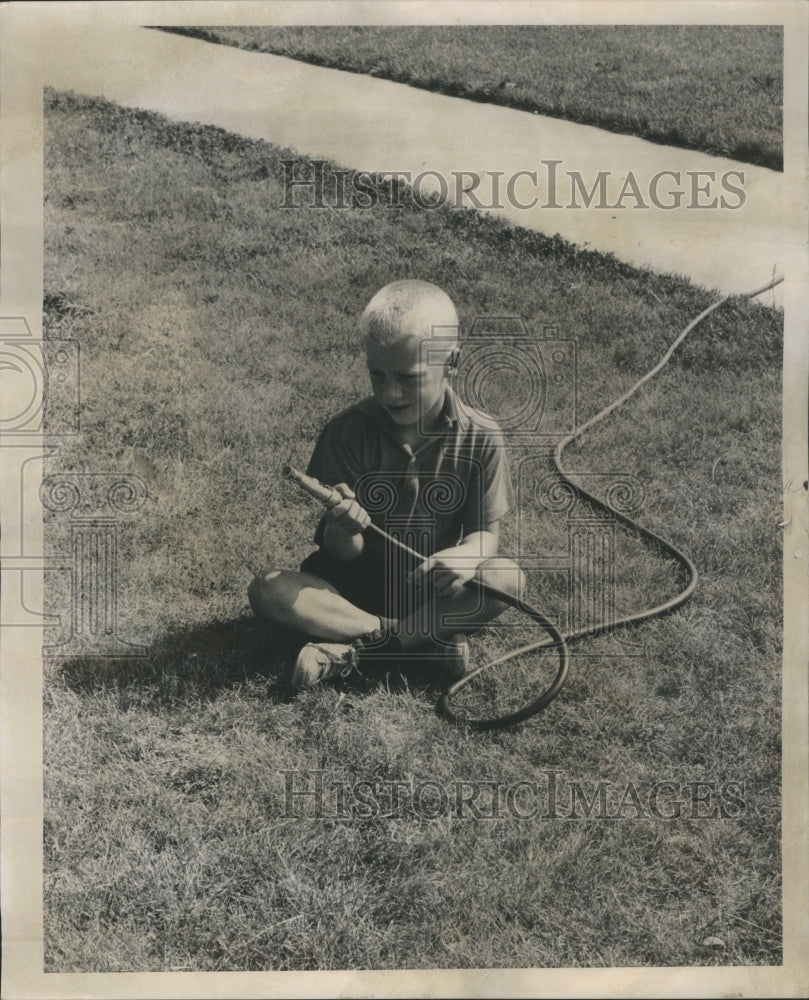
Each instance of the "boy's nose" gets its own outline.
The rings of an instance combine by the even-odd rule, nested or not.
[[[400,401],[403,395],[402,388],[395,383],[387,382],[381,388],[379,394],[382,402],[389,403],[395,403]]]

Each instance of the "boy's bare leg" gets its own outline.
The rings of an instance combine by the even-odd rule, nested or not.
[[[264,620],[296,629],[309,637],[330,641],[347,642],[380,629],[380,618],[357,607],[340,595],[332,585],[314,575],[291,571],[277,570],[259,574],[251,583],[248,594],[254,613]],[[465,588],[451,597],[429,601],[401,622],[397,630],[399,643],[405,651],[416,651],[434,643],[447,643],[459,634],[471,632],[500,615],[508,605],[469,587]],[[491,586],[518,596],[524,587],[524,574],[512,560],[494,557],[479,566],[476,577]]]
[[[278,570],[259,574],[248,587],[248,594],[254,613],[264,620],[296,629],[309,637],[331,641],[346,642],[380,628],[380,619],[360,609],[341,596],[331,584],[311,574]]]

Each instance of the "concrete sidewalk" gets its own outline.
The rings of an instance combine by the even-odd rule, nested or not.
[[[423,174],[421,192],[447,184],[447,201],[454,202],[458,171],[469,174],[459,182],[467,188],[482,178],[473,195],[490,211],[515,223],[614,256],[635,266],[683,275],[698,284],[730,294],[749,291],[783,271],[787,244],[801,245],[803,236],[790,221],[789,205],[800,204],[804,195],[778,172],[528,113],[439,95],[384,80],[317,67],[281,57],[248,52],[146,28],[89,26],[38,38],[45,47],[45,82],[55,88],[104,97],[120,104],[158,111],[178,120],[203,122],[294,149],[304,158],[325,157],[347,168]],[[780,288],[760,300],[781,305]],[[299,202],[312,194],[303,188],[293,192]],[[556,177],[555,200],[549,188],[551,171]],[[584,208],[588,191],[592,193],[594,207]],[[492,197],[494,183],[500,187],[499,200]]]

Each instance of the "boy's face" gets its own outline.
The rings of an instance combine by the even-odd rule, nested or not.
[[[385,347],[371,342],[366,343],[366,356],[374,397],[396,424],[403,428],[430,428],[442,410],[445,393],[446,364],[427,363],[427,342],[411,336],[406,336]]]

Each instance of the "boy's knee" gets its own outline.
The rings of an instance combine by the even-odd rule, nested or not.
[[[278,624],[294,624],[294,620],[302,605],[311,607],[311,601],[324,593],[338,594],[336,589],[329,583],[311,574],[285,570],[261,571],[252,581],[248,587],[248,598],[254,613],[260,617]]]
[[[266,618],[274,618],[281,602],[284,571],[276,570],[261,571],[254,577],[248,587],[248,598],[253,612],[258,616]]]
[[[524,593],[526,582],[525,574],[513,560],[503,557],[493,557],[484,561],[478,568],[478,576],[484,584],[507,594],[516,599],[520,599]]]

